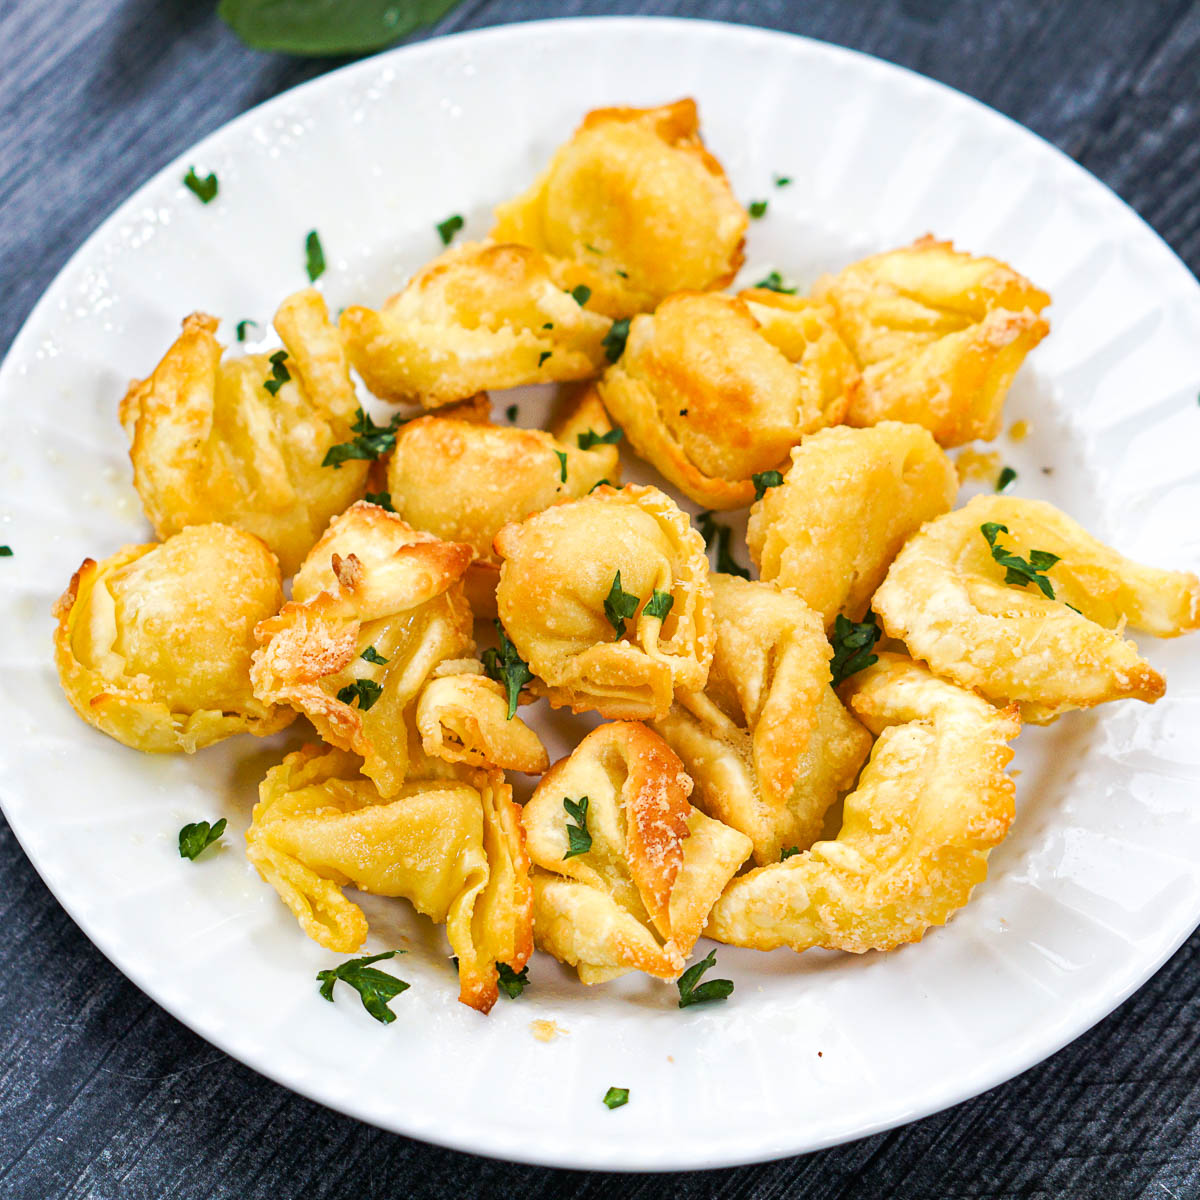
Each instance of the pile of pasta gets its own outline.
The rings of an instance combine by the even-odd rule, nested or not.
[[[726,293],[741,265],[748,215],[701,139],[693,101],[591,112],[526,193],[498,207],[489,239],[450,247],[379,308],[348,307],[335,325],[315,289],[288,296],[274,317],[282,351],[228,355],[211,316],[194,313],[148,378],[133,382],[120,406],[137,490],[158,540],[83,563],[56,607],[55,659],[65,693],[84,721],[141,752],[192,752],[239,733],[268,736],[303,716],[316,737],[267,772],[246,838],[248,859],[315,941],[339,953],[362,947],[368,922],[346,888],[402,899],[447,930],[465,1003],[487,1013],[502,969],[521,972],[536,946],[596,984],[631,971],[676,980],[701,934],[738,947],[880,951],[918,940],[965,905],[1015,817],[1010,745],[1023,725],[1125,697],[1153,703],[1166,685],[1123,631],[1170,637],[1200,625],[1200,580],[1126,560],[1046,502],[984,494],[955,509],[959,480],[947,449],[999,434],[1006,392],[1023,359],[1048,333],[1048,295],[1004,263],[926,237],[818,280],[806,297],[773,285]],[[620,437],[674,488],[709,511],[750,507],[747,541],[758,579],[712,569],[702,533],[665,487],[620,485]],[[519,708],[539,701],[606,718],[555,766]],[[547,381],[566,385],[549,430],[492,422],[490,392]],[[382,424],[364,414],[352,370],[378,400],[409,407]],[[506,771],[542,777],[525,805],[515,802]],[[500,644],[480,653],[476,638],[496,619]]]

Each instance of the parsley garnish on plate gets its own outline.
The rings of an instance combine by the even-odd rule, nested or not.
[[[269,359],[273,376],[265,381],[263,387],[273,396],[277,394],[282,385],[291,379],[290,373],[286,365],[287,354],[286,350],[280,350],[271,355]]]
[[[388,1025],[397,1017],[387,1004],[410,987],[408,983],[375,968],[371,964],[394,957],[398,951],[393,950],[376,955],[349,960],[334,968],[320,971],[316,977],[320,984],[319,992],[322,997],[332,1002],[334,985],[340,981],[352,987],[358,992],[364,1008],[377,1021]]]
[[[482,665],[487,676],[506,688],[508,703],[507,719],[511,720],[516,713],[520,691],[533,677],[526,662],[521,658],[514,645],[508,637],[500,621],[496,619],[495,624],[498,633],[499,647],[486,649],[481,656]]]
[[[606,1092],[603,1098],[603,1103],[611,1110],[621,1107],[628,1103],[629,1097],[629,1088],[609,1087]]]
[[[580,307],[585,306],[592,294],[591,289],[585,285],[581,284],[570,290],[570,294]]]
[[[748,207],[749,216],[753,219],[759,219],[766,215],[768,208],[768,200],[753,200]]]
[[[778,188],[782,188],[788,186],[792,183],[792,177],[781,175],[776,175],[774,178],[774,185]]]
[[[794,295],[797,290],[796,286],[786,284],[780,273],[776,270],[772,270],[764,278],[754,285],[755,287],[770,290],[781,294]]]
[[[347,705],[352,705],[357,697],[359,710],[366,712],[379,700],[383,689],[382,685],[374,681],[365,678],[356,680],[351,684],[347,685],[338,691],[336,699]]]
[[[247,339],[247,332],[248,328],[253,327],[256,331],[259,327],[256,321],[249,319],[245,319],[238,322],[236,326],[236,335],[238,343],[244,343]]]
[[[209,173],[206,177],[201,177],[196,174],[194,167],[190,167],[183,179],[184,185],[203,203],[207,205],[217,196],[219,188],[217,176],[213,173]]]
[[[781,850],[780,857],[781,862],[785,861],[791,857],[798,855],[800,852],[799,846],[793,846],[789,847],[786,847]]]
[[[1005,466],[1000,472],[996,481],[995,490],[998,494],[1004,492],[1016,481],[1018,474],[1016,470],[1010,466]]]
[[[527,966],[522,968],[520,972],[514,972],[510,966],[504,963],[497,963],[499,989],[511,999],[519,998],[529,983]]]
[[[615,363],[623,354],[628,336],[630,324],[630,318],[621,318],[614,321],[602,341],[602,345],[607,359],[611,363]]]
[[[603,434],[599,434],[590,428],[577,436],[577,444],[581,450],[589,450],[598,445],[610,445],[618,443],[623,437],[622,429],[614,428]]]
[[[730,546],[732,531],[730,527],[715,520],[711,511],[706,510],[696,515],[697,527],[710,550],[716,542],[717,559],[716,568],[720,572],[749,579],[749,570],[743,567],[733,558]]]
[[[327,452],[321,465],[339,468],[346,460],[376,460],[394,448],[397,429],[408,419],[399,414],[394,415],[386,426],[377,426],[370,416],[360,407],[350,428],[357,436],[346,442],[333,445]]]
[[[0,545],[0,557],[13,557],[13,552],[10,546],[6,545]]]
[[[178,843],[180,857],[194,861],[206,848],[220,839],[227,825],[226,818],[220,818],[213,825],[206,821],[202,821],[185,825],[179,832]]]
[[[627,619],[633,617],[637,610],[639,599],[636,595],[624,591],[621,584],[621,574],[619,569],[615,574],[609,593],[604,602],[604,611],[607,618],[612,625],[619,640],[625,633]]]
[[[443,245],[448,246],[456,235],[465,226],[464,218],[459,214],[454,214],[442,221],[436,224],[436,229]]]
[[[559,461],[559,470],[560,482],[565,483],[567,480],[567,452],[555,450],[554,452]]]
[[[1005,550],[1003,546],[997,544],[998,533],[1009,533],[1007,526],[994,522],[987,522],[980,526],[980,531],[987,542],[994,560],[1006,568],[1005,583],[1025,586],[1032,583],[1038,587],[1047,598],[1055,599],[1053,584],[1043,573],[1061,561],[1060,556],[1041,550],[1030,550],[1028,561]]]
[[[389,659],[383,656],[377,651],[373,645],[370,645],[359,654],[359,658],[376,665],[384,665],[388,663]]]
[[[305,241],[306,263],[306,271],[310,282],[315,282],[324,272],[326,268],[326,263],[322,243],[315,228],[307,234]]]
[[[733,981],[726,979],[713,979],[701,984],[698,982],[704,973],[716,965],[715,950],[711,950],[705,958],[688,969],[682,974],[677,982],[680,998],[677,1006],[682,1009],[696,1004],[725,1000],[734,990]]]
[[[832,686],[836,687],[850,676],[878,661],[878,657],[871,651],[883,632],[875,622],[873,611],[868,611],[862,623],[852,622],[842,614],[837,615],[831,640],[834,652],[830,664]]]
[[[568,837],[568,851],[563,857],[564,861],[571,857],[587,853],[592,847],[592,837],[587,827],[587,813],[590,799],[585,795],[577,801],[564,797],[563,806],[568,815],[577,824],[572,824],[570,819],[565,826]]]
[[[752,479],[755,489],[755,500],[760,502],[768,489],[782,484],[784,479],[783,474],[775,469],[752,474]]]
[[[367,502],[382,508],[389,512],[395,512],[392,502],[391,493],[387,491],[377,492],[365,492],[364,498]]]
[[[660,622],[665,620],[673,606],[674,600],[673,596],[668,592],[657,590],[653,591],[651,599],[647,602],[643,611],[645,616],[657,618]]]

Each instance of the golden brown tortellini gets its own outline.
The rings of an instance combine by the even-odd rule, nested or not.
[[[705,690],[679,693],[668,716],[652,724],[676,753],[696,786],[691,801],[710,816],[750,836],[756,864],[778,862],[783,850],[808,849],[820,836],[826,812],[852,784],[871,747],[871,736],[845,709],[831,686],[829,661],[832,653],[819,617],[796,596],[768,584],[715,573],[711,575],[717,645]]]
[[[735,198],[720,163],[703,147],[695,101],[686,99],[655,108],[606,108],[589,112],[571,139],[557,151],[545,172],[524,195],[498,207],[492,238],[528,245],[561,258],[576,260],[600,310],[618,318],[653,309],[659,301],[674,291],[720,288],[732,280],[743,260],[742,247],[749,216]]]
[[[666,980],[679,976],[717,896],[751,852],[750,839],[710,818],[687,803],[692,784],[681,763],[659,736],[638,723],[618,722],[598,727],[544,777],[522,814],[530,860],[541,870],[534,873],[534,934],[537,946],[576,968],[583,983],[600,983],[635,969]],[[586,850],[573,853],[567,824],[584,829],[589,840]]]
[[[653,487],[631,485],[619,490],[603,485],[584,498],[560,504],[501,529],[494,546],[503,559],[497,596],[500,619],[510,639],[537,679],[533,686],[556,706],[595,711],[612,718],[641,718],[666,715],[676,688],[699,689],[704,685],[713,651],[712,608],[705,543],[671,499]]]
[[[473,654],[473,620],[459,581],[471,558],[470,546],[444,542],[409,527],[400,517],[362,501],[334,520],[295,576],[292,601],[255,630],[259,645],[250,671],[256,695],[265,702],[286,704],[306,715],[325,741],[363,757],[363,771],[386,797],[394,795],[405,781],[416,698],[440,662]]]
[[[358,405],[342,343],[319,293],[307,288],[285,299],[273,321],[285,346],[285,357],[256,354],[222,360],[222,347],[215,337],[217,319],[197,312],[184,321],[182,333],[148,379],[133,382],[120,406],[120,420],[129,439],[135,487],[158,537],[165,538],[188,525],[220,521],[261,536],[278,558],[284,575],[291,575],[332,517],[364,494],[368,464],[353,460],[337,468],[321,466],[330,446],[349,440]]]
[[[1001,712],[973,693],[939,679],[906,657],[883,653],[875,665],[851,677],[843,687],[845,702],[878,739],[856,789],[845,800],[842,829],[835,840],[817,842],[810,850],[740,876],[731,883],[713,909],[705,934],[717,940],[764,951],[786,945],[799,952],[815,946],[858,953],[919,941],[929,927],[943,924],[968,901],[973,888],[986,877],[988,853],[1005,838],[1014,816],[1014,783],[1004,770],[1012,755],[1007,743],[1020,731],[1015,706]]]
[[[617,445],[594,440],[611,434],[612,426],[593,389],[587,387],[553,427],[553,432],[500,426],[476,420],[429,416],[409,423],[400,430],[388,468],[388,486],[393,507],[411,525],[447,540],[471,544],[476,557],[464,580],[476,616],[494,615],[500,561],[493,548],[494,537],[504,525],[546,508],[560,500],[585,495],[601,481],[618,483],[620,472]]]
[[[462,770],[457,774],[411,779],[387,799],[359,772],[362,760],[352,754],[311,744],[288,756],[264,778],[247,835],[247,855],[265,881],[274,887],[310,937],[329,950],[346,953],[359,949],[369,932],[365,915],[342,891],[349,885],[371,894],[408,899],[417,911],[446,926],[449,942],[458,959],[460,1001],[486,1014],[497,999],[497,962],[520,972],[532,952],[532,897],[520,813],[501,772]]]
[[[792,452],[792,465],[783,484],[769,489],[752,510],[747,531],[748,547],[762,578],[795,592],[832,627],[839,612],[859,621],[902,544],[926,521],[950,510],[959,484],[953,463],[923,427],[896,422],[884,422],[869,429],[829,428],[808,436]]]
[[[469,242],[449,250],[430,262],[377,312],[357,305],[346,308],[339,323],[354,365],[373,394],[393,402],[419,402],[430,409],[467,398],[478,392],[538,383],[582,380],[597,375],[607,360],[603,342],[612,324],[590,301],[585,290],[576,292],[575,269],[526,246]]]
[[[789,451],[807,433],[842,420],[859,376],[853,358],[830,323],[831,311],[811,301],[757,289],[736,297],[692,292],[668,296],[653,314],[633,317],[622,357],[605,375],[599,387],[606,407],[628,436],[634,449],[693,500],[709,508],[722,509],[749,505],[756,495],[752,475],[786,466]]]
[[[885,629],[939,674],[998,702],[1019,701],[1024,719],[1041,724],[1065,711],[1129,697],[1153,703],[1165,692],[1165,681],[1120,634],[1125,625],[1167,638],[1200,627],[1200,582],[1194,574],[1144,567],[1109,549],[1049,503],[999,496],[977,496],[963,508],[931,522],[902,549],[873,601]],[[1019,558],[1026,569],[1015,572],[994,558],[984,527],[988,526],[998,552]],[[1051,594],[1046,596],[1026,568],[1046,562],[1037,552],[1058,558],[1039,572]]]
[[[128,546],[99,563],[86,558],[56,605],[55,662],[66,697],[84,720],[126,745],[148,752],[193,751],[239,732],[269,735],[291,723],[291,710],[256,698],[251,688],[250,671],[256,624],[275,614],[284,600],[277,560],[259,538],[226,525],[191,525],[162,543]]]
[[[837,326],[863,371],[863,386],[852,399],[847,420],[854,425],[872,425],[886,419],[913,422],[928,427],[942,446],[954,447],[978,438],[993,439],[1001,430],[1003,401],[1023,359],[1049,332],[1049,323],[1039,315],[1051,297],[998,259],[956,251],[951,244],[926,236],[905,248],[869,257],[817,282],[812,297],[833,306]]]

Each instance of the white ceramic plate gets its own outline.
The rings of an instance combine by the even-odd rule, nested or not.
[[[1149,977],[1200,919],[1200,639],[1144,647],[1170,678],[1169,696],[1153,708],[1127,703],[1022,734],[1017,824],[969,907],[921,944],[887,956],[719,950],[719,970],[738,985],[729,1003],[679,1012],[674,988],[639,978],[588,991],[540,955],[527,994],[484,1018],[460,1005],[441,932],[415,919],[403,903],[367,900],[372,948],[408,947],[396,970],[414,985],[394,1004],[400,1020],[383,1028],[349,994],[331,1006],[318,997],[314,973],[331,963],[245,862],[240,844],[258,781],[296,734],[266,744],[239,738],[189,759],[141,756],[84,727],[65,704],[50,664],[50,605],[82,558],[147,538],[115,412],[128,378],[148,372],[192,309],[266,323],[280,297],[304,284],[303,235],[318,228],[331,268],[320,283],[332,305],[378,301],[439,248],[433,223],[462,211],[470,236],[486,231],[491,205],[523,188],[589,107],[698,97],[706,136],[743,199],[769,198],[769,214],[750,228],[745,282],[775,267],[805,286],[818,271],[931,231],[1010,261],[1054,294],[1053,332],[1018,379],[1008,416],[1032,421],[1031,436],[999,447],[1020,473],[1017,492],[1052,499],[1125,551],[1160,565],[1197,565],[1196,347],[1200,342],[1200,288],[1159,239],[1106,189],[1036,137],[957,93],[875,60],[802,39],[716,24],[617,19],[513,25],[384,54],[312,82],[238,119],[161,172],[97,231],[55,282],[18,338],[0,376],[1,537],[16,553],[0,567],[2,790],[5,814],[43,878],[95,943],[140,987],[203,1036],[261,1072],[325,1104],[398,1132],[478,1153],[562,1166],[627,1169],[704,1168],[808,1151],[930,1113],[1014,1075],[1080,1034]],[[222,814],[231,820],[223,850],[194,865],[176,854],[180,825]],[[220,176],[220,198],[204,208],[179,183],[189,164]],[[631,1103],[611,1113],[600,1102],[608,1085],[629,1087]],[[532,1020],[554,1020],[564,1033],[547,1044],[531,1036]],[[525,395],[522,421],[533,424],[546,397]],[[551,752],[564,752],[568,731],[555,727]]]

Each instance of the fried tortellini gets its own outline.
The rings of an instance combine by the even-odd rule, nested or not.
[[[599,712],[606,717],[635,719],[666,715],[676,688],[702,689],[712,657],[714,640],[708,561],[703,540],[672,500],[654,487],[628,485],[620,490],[603,485],[584,498],[558,505],[501,529],[494,546],[503,559],[497,596],[500,619],[510,639],[537,679],[532,686],[555,705]]]
[[[129,440],[135,486],[157,535],[163,539],[191,524],[228,523],[260,536],[277,556],[284,576],[292,574],[332,517],[364,494],[368,465],[350,460],[338,469],[321,465],[331,446],[349,440],[358,405],[342,343],[319,293],[310,288],[286,298],[273,322],[286,348],[283,355],[254,354],[223,360],[216,318],[197,312],[184,321],[182,333],[148,379],[132,382],[120,406],[120,420]]]
[[[978,438],[992,440],[1001,430],[1003,401],[1023,359],[1049,332],[1049,323],[1040,315],[1051,297],[998,259],[955,251],[951,243],[925,236],[908,247],[869,257],[817,282],[811,295],[833,307],[837,327],[861,366],[864,384],[851,400],[847,420],[855,426],[872,425],[884,420],[915,422],[928,428],[943,447],[954,447]]]
[[[754,845],[754,861],[760,865],[780,861],[781,852],[808,849],[820,836],[826,811],[851,787],[871,746],[871,735],[847,712],[830,685],[830,648],[819,617],[797,597],[768,584],[716,573],[711,575],[717,644],[705,690],[679,693],[668,716],[652,724],[681,759],[695,786],[691,801],[710,816],[750,836]]]
[[[191,525],[160,544],[130,545],[103,561],[85,560],[56,604],[55,661],[62,688],[82,719],[124,744],[146,752],[193,751],[242,731],[264,736],[284,728],[295,716],[289,709],[255,697],[249,680],[255,625],[276,613],[283,601],[280,573],[276,559],[259,538],[228,525]]]
[[[1165,681],[1120,634],[1125,624],[1163,638],[1200,628],[1200,582],[1194,574],[1144,567],[1109,549],[1049,503],[1001,496],[977,496],[963,508],[931,522],[903,548],[872,602],[886,629],[939,674],[998,702],[1019,701],[1025,720],[1046,723],[1064,711],[1129,697],[1153,703],[1165,693]],[[990,531],[998,553],[1019,558],[1025,565],[1014,574],[1008,564],[996,560],[984,528]],[[1051,591],[1048,596],[1030,576],[1029,566],[1047,562],[1039,552],[1055,560],[1038,572]]]
[[[411,779],[386,799],[359,771],[362,759],[343,751],[309,744],[267,772],[246,838],[248,858],[293,912],[306,934],[326,948],[346,954],[361,947],[369,929],[362,909],[343,895],[347,885],[375,895],[407,898],[417,911],[446,926],[449,942],[458,959],[460,1001],[486,1014],[498,998],[497,963],[520,972],[532,952],[532,896],[520,814],[501,771],[467,771]]]
[[[605,375],[600,386],[603,401],[636,450],[690,498],[712,510],[750,505],[756,493],[752,475],[786,466],[789,451],[807,433],[842,420],[860,377],[852,356],[831,325],[831,311],[808,300],[760,289],[733,296],[687,292],[670,296],[652,314],[633,317],[622,357]]]
[[[792,452],[790,469],[782,485],[768,489],[751,511],[746,540],[761,577],[797,593],[832,628],[838,613],[859,621],[901,546],[924,522],[948,511],[955,500],[959,481],[953,463],[924,428],[912,424],[885,422],[868,429],[830,428],[808,436]]]
[[[585,495],[601,481],[617,483],[620,473],[617,445],[595,439],[614,435],[606,411],[590,387],[578,396],[551,432],[505,427],[478,420],[428,416],[409,423],[400,429],[388,468],[388,486],[394,510],[414,527],[473,547],[476,556],[464,579],[476,616],[494,615],[500,561],[493,548],[494,537],[503,526],[546,508],[560,500]]]
[[[735,878],[714,907],[705,934],[725,943],[764,950],[786,945],[799,952],[814,946],[859,953],[919,941],[929,927],[943,924],[967,902],[974,887],[986,878],[988,853],[1004,839],[1013,820],[1015,787],[1005,770],[1020,725],[1015,706],[1000,711],[974,693],[939,679],[904,656],[882,653],[878,662],[843,684],[843,699],[878,739],[855,791],[845,799],[842,827],[835,841],[818,841],[810,850]]]
[[[448,250],[419,271],[402,291],[391,297],[378,311],[350,305],[338,322],[354,366],[374,395],[393,402],[418,402],[431,409],[471,397],[481,391],[541,383],[581,380],[597,375],[607,361],[604,343],[612,322],[590,302],[587,286],[580,288],[578,270],[525,245],[468,243]]]
[[[582,983],[601,983],[635,969],[665,980],[678,977],[716,899],[751,851],[750,839],[689,805],[691,782],[678,758],[657,734],[634,722],[615,722],[596,728],[543,778],[522,814],[530,860],[539,869],[534,874],[534,935],[537,946],[576,968]],[[581,810],[587,849],[573,848],[568,826],[582,828],[566,802]]]
[[[703,147],[695,101],[685,99],[655,108],[606,108],[589,112],[571,139],[557,151],[544,173],[524,194],[497,208],[492,238],[526,245],[577,263],[599,309],[616,318],[648,310],[673,291],[718,289],[731,281],[741,265],[748,214],[735,198],[720,163]]]
[[[293,600],[255,630],[259,645],[250,670],[256,696],[265,702],[286,704],[307,716],[325,741],[363,757],[363,772],[386,798],[395,795],[405,781],[416,697],[441,662],[473,654],[473,619],[460,580],[472,556],[469,546],[445,542],[409,527],[401,518],[374,505],[359,501],[334,521],[306,559],[293,583]]]

